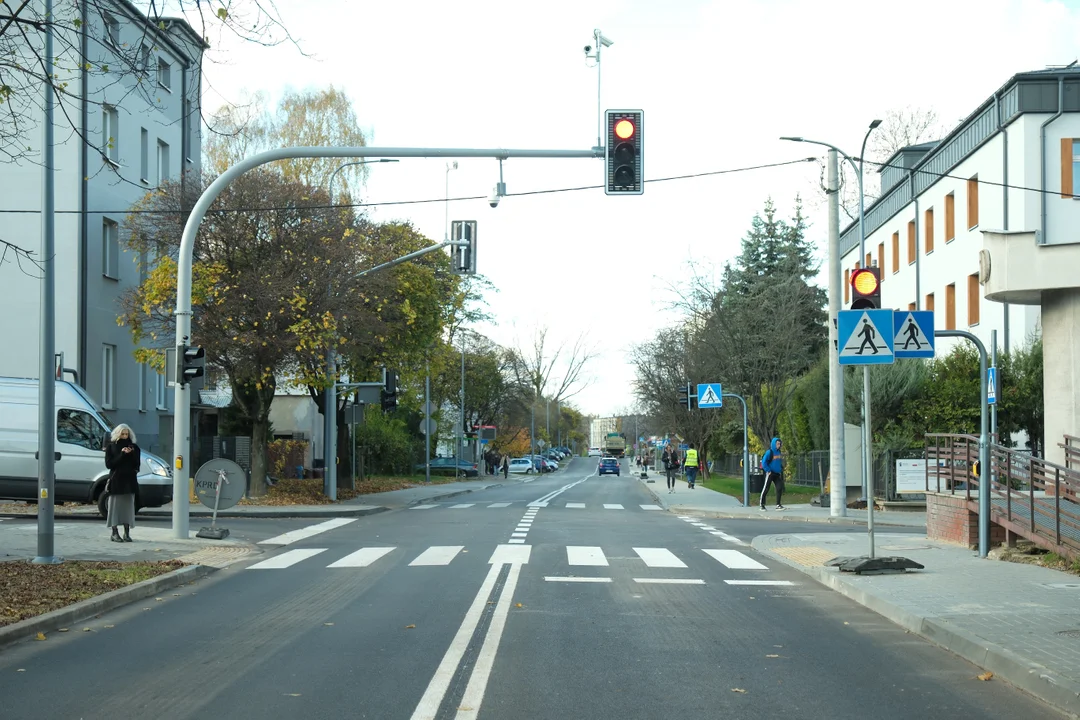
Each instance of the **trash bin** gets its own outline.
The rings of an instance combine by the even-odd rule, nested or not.
[[[764,472],[758,471],[751,471],[749,474],[749,492],[752,494],[760,494],[764,488],[765,480],[765,476]]]

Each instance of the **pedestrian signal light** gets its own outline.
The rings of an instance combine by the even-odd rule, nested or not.
[[[685,407],[688,411],[692,410],[695,403],[696,397],[692,391],[692,384],[688,382],[678,388],[679,404]]]
[[[181,345],[178,349],[177,358],[177,370],[176,383],[183,386],[204,375],[205,361],[205,350],[200,346]]]
[[[876,268],[863,268],[855,271],[851,277],[852,298],[850,309],[854,310],[861,309],[877,309],[881,308],[880,287],[880,270]]]
[[[607,110],[606,115],[607,134],[605,146],[605,193],[609,195],[642,194],[644,189],[643,180],[643,110]]]

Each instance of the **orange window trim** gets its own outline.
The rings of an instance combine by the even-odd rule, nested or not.
[[[1073,195],[1073,189],[1074,183],[1073,172],[1074,140],[1070,138],[1061,138],[1061,198],[1071,198]]]

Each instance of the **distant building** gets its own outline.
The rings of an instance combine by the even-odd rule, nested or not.
[[[170,456],[172,390],[166,386],[165,377],[134,361],[130,330],[117,325],[118,298],[143,278],[138,259],[122,250],[120,235],[128,208],[164,180],[200,170],[201,58],[206,45],[184,19],[148,20],[131,1],[115,0],[76,4],[57,0],[56,10],[81,14],[81,27],[56,40],[59,49],[85,47],[86,59],[94,66],[125,67],[134,56],[141,71],[101,75],[84,71],[73,73],[55,114],[56,348],[88,393],[102,405],[113,422],[131,424],[145,448]],[[5,350],[0,355],[0,376],[38,377],[39,368],[40,289],[37,277],[10,262],[0,266],[0,293],[4,308],[0,321]],[[0,164],[0,210],[39,210],[42,206],[42,170],[35,163]],[[0,238],[34,252],[40,252],[41,213],[6,213],[0,226]],[[34,147],[41,146],[41,116],[38,129],[30,128],[27,143]],[[59,66],[80,67],[84,63],[62,51]]]
[[[883,307],[934,310],[936,329],[970,330],[989,348],[991,329],[997,329],[999,348],[1021,348],[1040,324],[1039,305],[1009,305],[985,300],[980,278],[982,230],[1034,230],[1042,244],[1080,243],[1080,204],[1072,195],[1080,176],[1080,66],[1070,66],[1016,74],[942,140],[904,148],[895,153],[881,170],[881,197],[865,209],[866,235],[865,254],[860,258],[858,221],[851,223],[840,235],[846,306],[850,301],[850,275],[855,268],[877,265],[881,270]],[[937,355],[945,354],[961,339],[938,339]]]
[[[609,433],[618,432],[618,418],[612,417],[608,418],[595,418],[590,421],[590,447],[603,447],[603,441]]]

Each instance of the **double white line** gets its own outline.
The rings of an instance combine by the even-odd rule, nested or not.
[[[546,507],[549,502],[558,495],[575,486],[586,481],[589,478],[587,477],[577,481],[566,485],[561,488],[551,492],[534,501],[530,502],[526,507]]]
[[[480,621],[504,564],[509,566],[508,576],[497,599],[495,610],[456,714],[457,720],[465,720],[477,718],[484,696],[519,577],[521,566],[529,562],[531,545],[499,545],[489,560],[491,567],[464,619],[412,716],[412,720],[434,720]]]

